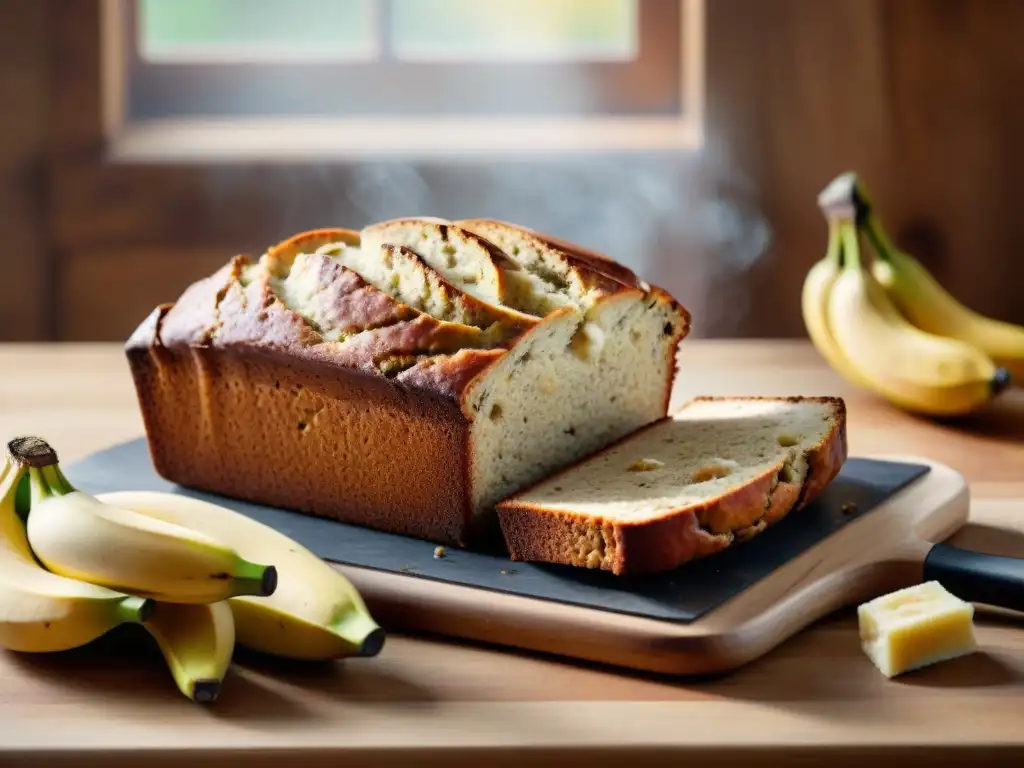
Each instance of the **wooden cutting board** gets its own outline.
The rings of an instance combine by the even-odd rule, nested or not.
[[[91,456],[66,468],[72,483],[90,492],[137,489],[170,491],[220,503],[275,527],[330,561],[353,581],[382,625],[391,630],[427,632],[672,675],[715,673],[731,670],[761,656],[827,613],[922,580],[924,561],[935,545],[956,532],[968,518],[969,492],[963,477],[948,466],[917,457],[853,457],[818,501],[747,542],[666,575],[629,580],[583,569],[513,562],[506,557],[448,549],[438,558],[433,544],[181,488],[159,478],[153,470],[144,440],[136,440]]]

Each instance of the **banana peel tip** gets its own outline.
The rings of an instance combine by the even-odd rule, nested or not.
[[[152,619],[156,608],[156,604],[154,600],[150,598],[146,598],[130,597],[122,603],[122,607],[127,613],[129,620],[144,624],[148,622]]]
[[[383,628],[378,627],[370,632],[364,639],[359,648],[356,655],[362,658],[374,657],[380,654],[385,644],[386,638],[386,633]]]
[[[201,703],[211,703],[217,700],[219,696],[221,684],[219,680],[197,680],[192,685],[191,698],[195,701]]]
[[[241,566],[234,575],[234,584],[231,597],[247,596],[268,597],[274,594],[277,590],[279,577],[276,567],[272,565],[263,565],[243,561]],[[211,578],[227,578],[229,574],[223,573],[216,574]]]
[[[1012,375],[1008,369],[999,366],[996,370],[990,383],[992,394],[997,395],[1008,389],[1013,382]]]
[[[276,567],[272,565],[268,565],[264,571],[261,581],[262,596],[269,596],[273,595],[277,588],[278,584],[278,573]]]

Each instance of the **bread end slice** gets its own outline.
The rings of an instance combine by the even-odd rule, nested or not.
[[[605,570],[618,575],[664,572],[751,538],[816,498],[839,472],[847,457],[846,411],[843,399],[827,397],[698,397],[672,415],[638,431],[537,484],[496,504],[500,523],[512,560],[554,563]]]

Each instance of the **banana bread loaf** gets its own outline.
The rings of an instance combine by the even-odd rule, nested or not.
[[[699,397],[668,418],[651,425],[496,505],[501,525],[512,559],[549,562],[607,570],[619,575],[668,571],[694,558],[706,556],[755,535],[815,499],[841,469],[847,457],[845,402],[837,398]]]
[[[237,255],[215,273],[189,286],[174,304],[159,306],[138,328],[125,346],[156,471],[181,485],[451,545],[466,546],[497,531],[496,501],[666,415],[679,341],[689,332],[690,315],[670,296],[605,257],[575,253],[524,228],[497,221],[475,230],[432,218],[385,221],[362,230],[326,229],[299,234],[270,248],[257,259]]]

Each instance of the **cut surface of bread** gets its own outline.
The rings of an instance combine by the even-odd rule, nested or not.
[[[609,331],[589,340],[578,332],[578,316],[570,314],[552,314],[541,328],[518,339],[515,347],[467,392],[467,405],[473,419],[470,433],[473,509],[483,512],[514,490],[543,477],[555,467],[574,461],[664,415],[665,383],[651,373],[653,358],[661,368],[674,356],[676,324],[669,307],[661,307],[665,315],[652,320],[655,313],[643,304],[623,299],[610,304],[604,312]]]
[[[516,303],[508,288],[508,274],[519,270],[518,264],[507,257],[504,253],[473,233],[431,218],[419,219],[401,219],[378,223],[364,228],[360,233],[362,246],[373,252],[385,245],[401,246],[410,250],[460,290],[484,302],[506,306],[534,315],[546,314],[545,307]]]
[[[407,248],[390,244],[362,247],[357,233],[341,229],[324,229],[300,235],[284,241],[270,250],[251,271],[263,270],[270,273],[280,294],[288,291],[296,281],[296,266],[306,267],[306,260],[330,258],[383,294],[391,296],[397,302],[443,322],[472,326],[485,332],[480,343],[503,344],[536,324],[540,318],[488,303],[462,291]]]
[[[607,570],[618,574],[668,571],[693,558],[706,556],[754,535],[815,498],[840,470],[847,457],[845,404],[838,398],[703,397],[695,399],[671,416],[659,421],[497,504],[500,525],[513,559],[541,561]]]
[[[499,221],[486,219],[472,219],[458,222],[461,226],[495,244],[523,266],[524,270],[549,291],[569,300],[583,311],[588,312],[599,302],[610,295],[635,288],[596,269],[588,261],[572,255],[538,236],[530,230]]]
[[[247,275],[254,282],[265,281],[267,294],[304,319],[320,336],[323,342],[347,343],[386,339],[393,355],[448,352],[469,348],[488,348],[500,341],[499,335],[468,324],[447,321],[424,312],[375,287],[328,254],[318,252],[313,254],[299,253],[285,275],[253,271]]]
[[[482,235],[487,231],[497,240],[517,237],[515,233],[528,235],[532,239],[539,240],[548,246],[566,255],[571,263],[584,265],[611,279],[628,286],[646,291],[650,286],[642,280],[629,268],[610,257],[557,237],[520,225],[496,219],[477,218],[458,221],[457,225]],[[512,243],[512,248],[516,249],[516,244]]]

